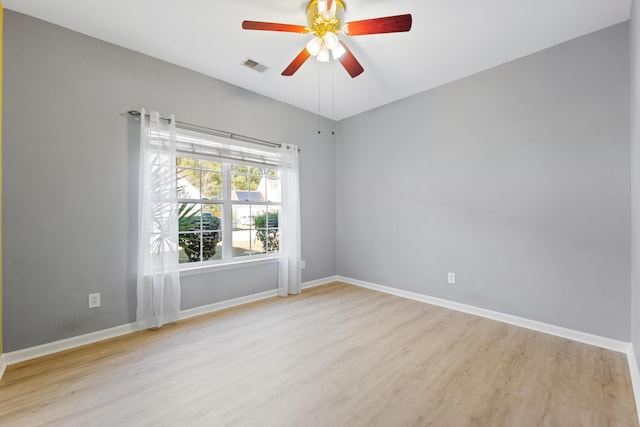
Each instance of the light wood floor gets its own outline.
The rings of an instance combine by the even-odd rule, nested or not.
[[[66,425],[71,426],[497,426],[638,426],[625,355],[505,324],[343,284],[337,283],[305,291],[302,295],[285,299],[275,298],[192,319],[154,331],[146,331],[8,367],[0,386],[0,426]]]

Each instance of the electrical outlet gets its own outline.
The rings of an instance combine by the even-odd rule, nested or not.
[[[451,284],[455,284],[456,280],[455,273],[451,272],[448,272],[448,283]]]
[[[89,308],[93,308],[100,307],[101,303],[100,298],[100,293],[91,293],[93,294],[89,294],[88,299]]]
[[[301,269],[305,269],[306,267],[306,261],[304,260],[303,259],[300,263],[300,267]]]

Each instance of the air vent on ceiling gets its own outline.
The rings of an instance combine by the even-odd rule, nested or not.
[[[269,68],[251,59],[246,59],[243,64],[245,66],[261,73],[268,69]]]

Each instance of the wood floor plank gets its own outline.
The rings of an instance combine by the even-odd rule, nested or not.
[[[274,298],[191,319],[153,331],[144,331],[8,367],[0,386],[0,426],[64,425],[69,426],[402,426],[638,426],[635,404],[625,355],[498,322],[339,283],[306,290],[302,295],[284,299]]]

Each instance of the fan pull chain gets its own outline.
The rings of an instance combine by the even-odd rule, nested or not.
[[[321,129],[320,131],[321,125],[321,68],[319,63],[317,67],[318,73],[318,115],[317,113],[318,119],[318,134],[321,134]]]
[[[333,127],[332,131],[332,135],[335,135],[335,68],[333,65],[331,68],[332,90],[332,113],[331,115],[333,123],[332,126]]]

